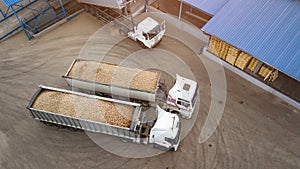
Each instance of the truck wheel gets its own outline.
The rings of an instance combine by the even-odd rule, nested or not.
[[[130,139],[127,139],[125,138],[120,140],[124,143],[130,143],[134,142]]]
[[[155,44],[152,48],[153,48],[160,44],[162,40],[162,38],[160,41]]]
[[[144,107],[149,108],[151,106],[149,102],[141,102],[141,105]]]
[[[176,148],[172,147],[168,150],[171,151],[175,151],[175,149]]]
[[[144,45],[144,43],[138,40],[137,40],[139,44],[142,48],[147,49],[148,47]]]
[[[49,126],[54,126],[54,124],[49,122],[43,121],[41,121],[44,125]]]
[[[70,131],[75,132],[79,131],[79,129],[71,127],[66,128]]]
[[[158,149],[162,151],[168,151],[169,149],[160,145],[154,143],[153,148]]]
[[[112,95],[100,92],[97,92],[96,90],[95,95],[96,95],[101,97],[112,98]]]
[[[129,31],[124,27],[120,27],[119,31],[121,35],[126,36],[127,36],[127,35]]]
[[[123,36],[125,36],[125,32],[121,29],[119,29],[119,33]]]

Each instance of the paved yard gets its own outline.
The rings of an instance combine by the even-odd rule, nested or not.
[[[160,169],[173,168],[214,168],[243,169],[269,168],[276,169],[300,168],[300,111],[288,105],[277,98],[229,71],[225,70],[227,89],[219,88],[219,84],[212,84],[206,66],[216,73],[222,72],[222,67],[198,53],[194,53],[183,41],[172,36],[172,32],[162,40],[160,44],[152,51],[142,48],[136,43],[129,39],[124,39],[115,44],[111,41],[119,41],[108,37],[117,33],[113,28],[107,36],[100,37],[98,43],[91,43],[89,47],[83,45],[93,33],[104,25],[88,14],[83,13],[70,22],[61,26],[38,39],[28,42],[23,32],[1,43],[0,48],[0,107],[0,168],[10,169],[21,168],[108,168],[156,168]],[[83,131],[74,132],[66,129],[47,126],[31,118],[26,106],[39,84],[68,89],[67,85],[60,76],[65,73],[73,60],[78,57],[84,57],[89,56],[103,59],[105,61],[143,67],[143,63],[156,63],[161,67],[165,67],[168,73],[175,73],[188,67],[191,72],[183,72],[188,75],[192,72],[200,87],[200,99],[199,110],[191,121],[183,120],[186,126],[194,124],[190,131],[180,144],[178,151],[174,152],[168,152],[155,156],[144,158],[126,158],[107,151],[99,146]],[[213,101],[225,105],[224,112],[219,124],[213,134],[203,143],[199,143],[199,137]],[[216,88],[220,92],[226,92],[226,100],[220,100],[219,95],[212,94],[212,88]],[[175,60],[163,60],[173,57],[185,64],[181,68]],[[177,30],[179,35],[193,41],[193,38]],[[199,41],[199,52],[205,43]],[[100,139],[107,140],[107,136],[101,135]],[[110,44],[114,44],[111,49],[106,47]],[[88,49],[90,53],[79,52]],[[146,53],[148,57],[139,55]],[[123,144],[128,147],[128,142]]]

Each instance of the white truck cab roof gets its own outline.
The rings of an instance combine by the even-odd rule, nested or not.
[[[149,143],[153,143],[156,145],[160,145],[167,148],[173,149],[176,151],[178,147],[180,141],[179,137],[180,137],[181,124],[180,123],[179,116],[166,111],[157,106],[157,110],[158,114],[157,120],[151,130],[150,133]]]
[[[175,130],[176,130],[177,124],[179,121],[178,115],[167,112],[159,107],[158,105],[157,107],[158,117],[156,122],[153,128],[156,131],[166,131],[170,129]],[[178,131],[174,132],[177,133],[177,132]]]
[[[137,25],[137,30],[142,30],[144,32],[151,32],[158,24],[159,26],[159,23],[150,17],[148,17],[145,19]]]
[[[177,98],[175,96],[189,101],[192,100],[195,94],[197,86],[197,83],[194,81],[183,77],[177,74],[176,75],[176,82],[172,88],[170,89],[169,93],[173,98]]]

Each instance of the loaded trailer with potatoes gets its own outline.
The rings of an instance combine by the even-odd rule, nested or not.
[[[198,97],[198,86],[196,82],[176,74],[176,81],[169,91],[163,91],[161,79],[159,71],[154,71],[135,69],[118,65],[89,60],[75,59],[69,68],[66,74],[62,76],[66,81],[66,83],[75,89],[82,89],[100,94],[107,94],[110,96],[118,96],[131,99],[139,102],[149,102],[159,104],[166,110],[171,112],[178,113],[186,118],[190,118],[194,110]],[[159,98],[159,90],[166,94],[166,98]]]
[[[155,110],[156,118],[149,120],[145,119],[146,116],[143,113],[140,104],[119,100],[92,95],[61,89],[44,86],[40,86],[31,99],[27,107],[35,119],[45,122],[69,127],[79,129],[116,136],[128,141],[137,143],[150,144],[172,150],[177,150],[179,144],[180,126],[179,116],[165,111],[157,106]]]

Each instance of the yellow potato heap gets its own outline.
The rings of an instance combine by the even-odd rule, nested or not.
[[[134,111],[134,107],[126,105],[119,104],[106,101],[93,99],[81,96],[54,91],[45,90],[41,92],[35,101],[32,107],[38,109],[46,111],[73,117],[89,120],[106,123],[123,127],[130,127],[131,121]]]
[[[146,71],[119,66],[93,61],[76,61],[74,65],[68,75],[68,76],[85,80],[98,82],[100,83],[111,84],[135,89],[148,91],[153,92],[156,90],[157,84],[159,80],[159,73],[157,72]]]

